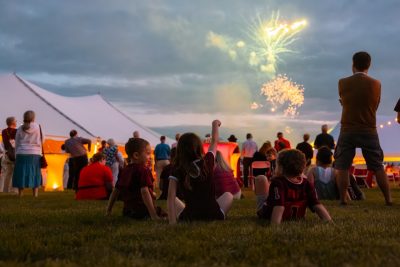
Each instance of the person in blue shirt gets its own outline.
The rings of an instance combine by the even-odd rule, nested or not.
[[[169,145],[165,143],[166,139],[166,137],[161,135],[160,140],[161,143],[156,146],[154,152],[155,165],[156,177],[157,175],[157,180],[159,183],[159,188],[162,188],[160,177],[164,167],[170,164],[170,156],[171,152],[170,147]]]

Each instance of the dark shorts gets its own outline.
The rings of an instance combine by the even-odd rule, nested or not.
[[[348,170],[352,165],[353,160],[356,152],[356,148],[361,148],[363,156],[366,162],[368,170],[376,171],[383,170],[383,161],[384,155],[379,142],[379,138],[377,134],[363,133],[340,133],[340,134],[335,151],[334,156],[335,161],[334,164],[335,169],[342,170]]]

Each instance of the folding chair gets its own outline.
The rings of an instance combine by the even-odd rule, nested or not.
[[[254,190],[254,181],[255,177],[253,173],[255,169],[267,169],[264,175],[267,176],[267,173],[271,166],[269,161],[254,161],[253,163],[252,161],[251,168],[249,178],[250,179],[249,181],[252,189]]]
[[[368,170],[366,165],[355,165],[354,167],[353,174],[355,177],[358,185],[361,187],[369,188],[369,186],[366,180],[367,180],[368,174]]]

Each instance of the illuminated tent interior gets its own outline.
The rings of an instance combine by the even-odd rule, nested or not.
[[[139,131],[141,137],[149,141],[153,148],[158,143],[161,135],[139,124],[108,102],[100,95],[95,95],[79,97],[65,97],[52,93],[29,82],[14,74],[0,75],[0,98],[2,102],[0,106],[0,117],[1,125],[5,126],[5,121],[7,117],[12,116],[16,117],[18,124],[22,123],[22,115],[27,110],[34,110],[36,114],[36,120],[43,128],[45,142],[44,147],[46,158],[49,164],[47,169],[46,190],[62,190],[62,180],[63,168],[67,155],[62,153],[61,146],[68,137],[71,129],[77,129],[79,136],[93,140],[92,152],[96,150],[96,145],[99,140],[113,138],[120,146],[120,150],[123,151],[123,146],[135,130]],[[171,144],[174,140],[167,138],[167,143]]]
[[[400,162],[400,144],[399,140],[400,136],[400,126],[397,122],[394,113],[393,117],[385,116],[378,116],[377,119],[378,133],[381,146],[384,153],[384,162]],[[366,164],[362,156],[361,150],[357,148],[356,158],[355,156],[354,163],[357,164]],[[333,129],[330,133],[334,138],[337,142],[339,136],[340,130],[340,123],[338,123]]]

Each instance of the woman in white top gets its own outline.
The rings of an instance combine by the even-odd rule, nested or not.
[[[42,145],[40,125],[34,122],[35,120],[35,113],[32,111],[26,111],[24,114],[24,124],[18,128],[15,139],[16,149],[16,158],[15,167],[13,175],[13,187],[18,188],[18,192],[19,196],[22,196],[24,188],[32,188],[34,197],[37,197],[39,186],[41,186],[42,180],[40,161],[42,154]]]

